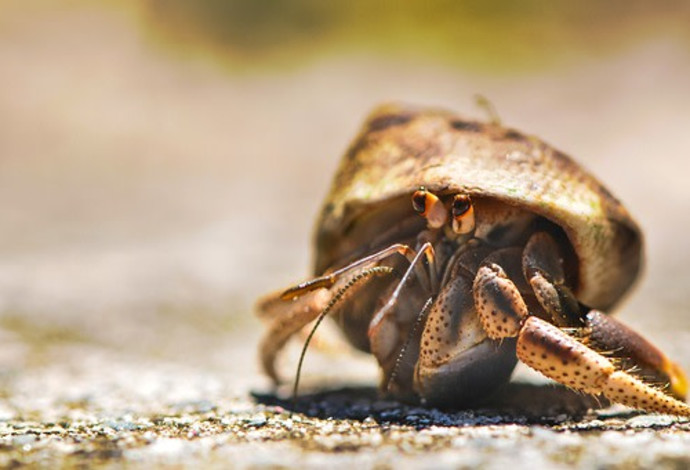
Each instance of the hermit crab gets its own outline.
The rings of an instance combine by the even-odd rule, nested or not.
[[[609,401],[648,411],[690,416],[690,408],[684,401],[688,385],[683,371],[655,346],[608,313],[631,288],[642,265],[643,247],[641,231],[626,209],[602,184],[569,157],[535,137],[495,123],[466,119],[444,110],[385,105],[374,110],[344,156],[316,225],[314,278],[261,299],[256,310],[269,325],[259,348],[264,371],[278,382],[275,360],[288,339],[327,315],[334,319],[351,345],[374,355],[382,371],[381,390],[395,397],[443,407],[463,407],[478,401],[507,381],[518,360],[555,381],[580,392],[607,397]]]

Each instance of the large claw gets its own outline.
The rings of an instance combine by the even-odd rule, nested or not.
[[[690,416],[690,406],[645,383],[624,371],[618,370],[610,360],[568,335],[558,328],[536,317],[529,317],[525,323],[518,337],[517,354],[521,361],[550,378],[571,388],[593,394],[602,394],[613,402],[649,411],[686,416]]]

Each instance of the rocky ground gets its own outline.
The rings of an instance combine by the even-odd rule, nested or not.
[[[614,408],[554,386],[523,371],[516,382],[477,409],[447,412],[379,400],[375,394],[376,370],[368,357],[309,353],[301,396],[293,403],[287,390],[273,391],[256,366],[256,347],[262,326],[251,315],[256,296],[300,279],[307,273],[311,224],[338,158],[367,110],[380,101],[392,99],[439,105],[479,116],[471,98],[477,91],[492,98],[505,122],[541,136],[586,163],[630,208],[645,229],[648,251],[646,278],[621,309],[621,318],[650,337],[690,371],[690,255],[685,234],[690,223],[688,108],[687,78],[690,74],[687,46],[660,36],[605,58],[585,58],[571,66],[511,77],[463,73],[442,66],[361,56],[325,58],[295,70],[233,75],[206,61],[170,57],[145,41],[131,18],[96,9],[17,9],[0,16],[0,301],[0,466],[171,468],[341,467],[604,468],[687,468],[690,464],[690,421]],[[292,348],[280,368],[290,378],[296,351]]]
[[[252,391],[229,392],[218,377],[160,363],[126,364],[89,354],[77,372],[55,368],[32,371],[14,380],[6,379],[0,433],[0,466],[11,468],[27,464],[51,467],[108,467],[149,468],[153,465],[177,468],[258,468],[324,468],[395,468],[412,466],[424,468],[536,468],[686,468],[690,463],[690,422],[667,416],[641,414],[620,408],[594,409],[600,406],[594,401],[557,387],[525,383],[511,384],[488,403],[474,410],[445,412],[376,399],[376,391],[369,387],[326,389],[302,394],[296,401],[278,398],[272,393]]]

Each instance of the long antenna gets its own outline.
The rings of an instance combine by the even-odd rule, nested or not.
[[[343,297],[349,289],[366,278],[376,274],[389,274],[393,272],[393,268],[386,266],[376,266],[361,271],[350,279],[345,286],[339,289],[324,309],[319,315],[315,323],[306,339],[301,352],[298,364],[293,390],[293,403],[297,401],[298,390],[302,367],[308,346],[318,327],[326,316]]]
[[[407,349],[411,343],[428,311],[433,302],[433,297],[430,297],[417,315],[416,320],[410,332],[397,357],[390,376],[386,384],[385,391],[389,392],[392,384],[396,377],[403,358],[407,351]]]

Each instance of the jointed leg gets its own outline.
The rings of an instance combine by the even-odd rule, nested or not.
[[[668,387],[667,392],[679,399],[684,400],[688,390],[688,383],[684,373],[680,367],[669,359],[664,353],[639,334],[616,319],[596,310],[592,310],[585,317],[586,327],[582,329],[584,336],[582,341],[599,351],[606,351],[608,356],[616,359],[624,369],[635,369],[635,374],[648,382]]]
[[[270,296],[259,303],[259,308],[265,311],[275,310],[267,315],[274,318],[261,342],[260,347],[261,362],[265,372],[277,383],[279,379],[275,370],[275,359],[278,353],[284,346],[289,338],[304,328],[309,322],[316,320],[317,324],[349,297],[353,295],[365,284],[367,279],[375,275],[381,275],[392,274],[393,268],[385,266],[376,266],[362,269],[341,280],[330,289],[321,288],[310,292],[289,302],[276,295]],[[305,343],[305,349],[315,331],[311,331]]]
[[[284,300],[290,300],[298,297],[308,292],[321,288],[330,288],[341,278],[357,269],[361,269],[369,265],[373,265],[383,260],[396,253],[405,256],[411,263],[417,253],[409,246],[404,244],[396,243],[377,252],[359,259],[345,266],[325,275],[310,280],[288,289],[282,293],[280,297]]]
[[[339,289],[358,277],[359,273],[374,272],[370,268],[385,259],[397,253],[406,257],[411,261],[420,260],[423,253],[429,262],[433,264],[433,249],[425,245],[419,253],[407,245],[395,244],[371,255],[367,256],[333,272],[298,285],[283,292],[266,297],[257,304],[258,315],[270,323],[267,331],[260,345],[260,358],[263,369],[275,382],[279,381],[275,366],[275,359],[290,338],[310,322],[316,319],[331,301]],[[352,295],[362,283],[348,287],[347,296]],[[425,282],[435,282],[435,277],[431,276]],[[411,266],[420,266],[416,261]]]
[[[517,289],[498,266],[481,266],[474,283],[474,293],[477,312],[484,329],[491,338],[499,339],[517,336],[517,355],[521,361],[550,378],[574,389],[593,394],[602,394],[612,401],[636,408],[659,412],[690,416],[690,407],[624,371],[621,367],[552,324],[533,316],[529,316]],[[635,344],[639,349],[635,357],[643,357],[647,342],[642,347],[635,334],[620,342],[632,350]],[[593,321],[588,324],[597,331],[595,335],[590,331],[580,331],[579,336],[605,336],[613,329],[597,327]]]
[[[499,338],[514,337],[518,335],[522,322],[529,314],[527,307],[515,284],[507,276],[504,270],[498,264],[490,263],[479,268],[473,284],[473,296],[478,315],[483,326],[489,337],[495,339]]]
[[[529,240],[523,252],[522,263],[524,276],[531,286],[540,304],[551,317],[555,324],[562,327],[575,327],[582,326],[580,307],[574,295],[565,283],[562,257],[557,244],[553,238],[547,232],[536,232]]]
[[[278,354],[293,335],[299,332],[302,328],[315,319],[326,306],[330,300],[332,295],[328,288],[319,288],[290,302],[284,300],[278,295],[272,295],[260,301],[257,308],[266,316],[274,317],[263,337],[259,346],[260,360],[263,370],[274,382],[279,383],[280,379],[275,368],[275,361]]]
[[[370,350],[380,363],[384,363],[394,351],[400,348],[400,322],[413,322],[415,318],[397,318],[396,307],[402,290],[425,256],[429,263],[428,270],[433,283],[436,282],[436,268],[434,260],[434,249],[430,242],[426,242],[420,248],[385,304],[374,314],[368,328],[368,335],[370,342]]]
[[[517,350],[518,358],[526,364],[547,376],[569,387],[589,393],[602,394],[612,401],[632,407],[654,412],[690,416],[690,406],[645,383],[641,380],[622,370],[617,370],[615,363],[571,337],[558,328],[536,317],[528,317],[518,337]]]
[[[455,403],[467,403],[486,397],[499,386],[507,381],[516,363],[515,350],[515,342],[511,340],[502,341],[498,344],[490,340],[478,317],[475,313],[475,303],[472,297],[472,282],[469,277],[458,273],[450,276],[451,282],[445,283],[428,313],[419,344],[419,356],[414,372],[414,391],[430,403],[443,406]]]
[[[577,327],[575,332],[583,342],[613,358],[624,369],[635,369],[635,374],[648,382],[668,387],[668,392],[677,398],[684,399],[688,388],[687,380],[682,370],[658,349],[637,333],[614,318],[595,310],[591,311],[584,315],[572,292],[564,284],[563,264],[557,244],[550,235],[544,232],[538,232],[531,237],[523,252],[523,270],[542,307],[547,311],[556,325]]]

